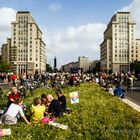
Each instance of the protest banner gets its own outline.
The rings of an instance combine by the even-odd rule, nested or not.
[[[11,135],[11,129],[10,128],[8,129],[0,129],[0,138],[2,136]]]
[[[58,123],[54,122],[49,122],[49,126],[50,125],[54,126],[58,128],[65,129],[65,130],[68,129],[68,126]]]
[[[78,92],[76,91],[74,92],[70,92],[70,98],[71,104],[75,104],[79,103],[79,101]]]

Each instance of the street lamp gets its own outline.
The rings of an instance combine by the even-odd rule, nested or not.
[[[128,66],[128,70],[130,73],[130,63],[131,59],[130,52],[130,45],[127,41],[126,43],[128,48],[127,51],[128,52],[127,55]]]
[[[128,70],[130,73],[130,63],[131,59],[130,52],[130,44],[129,43],[125,43],[128,45],[128,56],[127,54],[128,60]]]

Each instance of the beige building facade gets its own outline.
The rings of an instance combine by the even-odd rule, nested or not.
[[[139,57],[140,54],[138,45],[139,43],[136,44],[137,41],[135,36],[136,34],[136,23],[132,22],[130,14],[130,12],[117,12],[112,18],[111,20],[107,26],[107,28],[104,33],[104,40],[100,46],[100,56],[101,66],[101,70],[109,72],[110,71],[114,72],[119,71],[129,71],[130,69],[130,62],[137,60],[135,59],[140,60]]]
[[[140,61],[140,39],[136,39],[136,48],[135,52],[137,56],[136,55],[136,60]]]
[[[40,72],[44,72],[46,68],[45,57],[45,50],[46,44],[43,42],[42,37],[42,33],[39,27],[33,18],[30,12],[26,11],[18,11],[16,15],[16,21],[14,21],[10,24],[12,24],[12,28],[11,49],[11,59],[10,61],[14,71],[18,73],[25,73],[32,74],[37,70]]]
[[[82,72],[85,72],[89,70],[90,68],[90,61],[88,57],[83,56],[79,56],[78,59],[79,64],[79,68],[82,69]]]
[[[78,72],[80,70],[82,72],[86,72],[90,70],[94,70],[92,69],[95,68],[96,64],[100,61],[98,60],[93,61],[89,60],[89,58],[84,56],[80,56],[79,55],[78,60],[77,62],[71,62],[62,66],[61,65],[61,70],[65,72],[69,72],[73,71],[74,72]]]
[[[71,62],[67,64],[66,64],[61,67],[61,70],[64,72],[70,72],[71,74],[71,70],[75,68],[76,70],[79,66],[78,62]]]
[[[8,64],[10,64],[11,54],[10,56],[11,48],[11,38],[7,38],[7,43],[2,45],[1,49],[2,59],[4,61]]]

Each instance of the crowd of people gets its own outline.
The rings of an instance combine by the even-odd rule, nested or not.
[[[7,94],[8,98],[8,102],[5,110],[1,117],[0,122],[0,123],[5,124],[16,124],[18,119],[16,118],[23,118],[24,121],[28,124],[41,122],[41,120],[45,117],[54,118],[61,117],[64,113],[68,112],[66,103],[67,104],[65,95],[62,92],[62,88],[67,88],[70,86],[80,86],[81,83],[90,82],[94,82],[98,84],[103,87],[113,95],[122,98],[126,97],[125,96],[124,92],[130,92],[131,94],[131,88],[133,85],[135,78],[136,80],[135,76],[130,73],[119,73],[121,72],[109,74],[102,72],[101,73],[93,74],[86,74],[76,73],[72,74],[68,73],[49,73],[43,74],[35,73],[34,75],[30,75],[30,76],[25,74],[17,76],[16,74],[8,75],[8,74],[4,76],[6,78],[2,78],[1,81],[6,82],[12,87],[12,90]],[[57,99],[54,99],[53,95],[49,94],[50,95],[43,94],[39,97],[35,97],[33,102],[35,103],[29,108],[30,112],[27,117],[24,110],[25,109],[27,108],[24,105],[21,92],[20,92],[18,87],[21,86],[26,86],[26,84],[29,89],[33,86],[36,86],[36,88],[40,88],[42,86],[45,88],[54,90],[57,96]],[[125,91],[122,87],[122,85],[127,87]],[[2,77],[1,75],[0,78]]]
[[[21,118],[28,124],[35,123],[39,123],[45,117],[54,118],[61,117],[66,110],[66,98],[61,89],[58,88],[54,89],[55,92],[58,98],[59,99],[54,99],[53,95],[49,94],[48,95],[44,94],[43,93],[39,99],[39,97],[35,97],[33,101],[34,102],[32,106],[30,108],[30,113],[28,113],[28,115],[24,113],[24,109],[26,109],[26,106],[24,106],[23,100],[20,96],[20,92],[19,92],[17,87],[12,87],[12,89],[8,94],[8,103],[6,107],[2,116],[1,115],[0,123],[3,124],[10,124],[8,125],[16,124],[17,122],[18,117]],[[20,114],[20,117],[19,116]]]

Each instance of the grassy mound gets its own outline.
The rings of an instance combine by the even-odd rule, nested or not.
[[[69,126],[69,130],[64,130],[50,126],[47,124],[44,125],[40,124],[30,126],[25,124],[25,122],[18,122],[18,124],[14,126],[0,126],[0,128],[11,128],[12,135],[2,138],[8,140],[56,140],[54,139],[61,140],[69,140],[67,139],[76,140],[87,140],[100,139],[113,140],[117,139],[121,140],[134,139],[134,140],[139,139],[140,135],[140,113],[139,113],[127,105],[117,98],[104,91],[104,89],[95,84],[91,83],[81,84],[81,87],[71,87],[68,89],[64,89],[63,92],[67,98],[68,104],[67,106],[72,108],[73,111],[71,115],[67,114],[60,118],[55,121]],[[71,105],[69,102],[69,93],[73,91],[78,91],[80,100],[80,103],[76,105]],[[53,90],[40,89],[40,90],[35,91],[35,96],[39,96],[43,93],[48,94],[54,94]],[[33,97],[29,96],[23,101],[28,105],[26,106],[31,106],[33,101]]]

